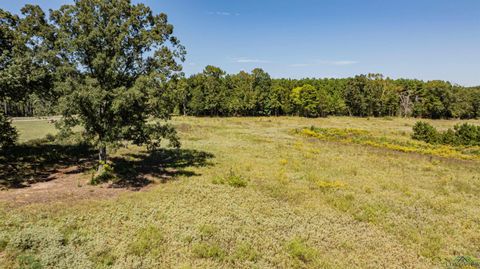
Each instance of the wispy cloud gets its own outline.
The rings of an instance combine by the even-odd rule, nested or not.
[[[259,59],[243,57],[239,57],[241,58],[235,58],[232,60],[236,63],[269,63],[270,61],[263,60]]]
[[[294,67],[306,67],[311,66],[314,64],[304,63],[298,63],[294,64],[290,64],[289,66]]]
[[[319,62],[320,64],[331,65],[341,66],[357,64],[358,63],[357,61],[345,60],[342,60],[338,61],[321,61]]]
[[[356,64],[358,63],[357,61],[345,60],[329,61],[321,60],[323,61],[319,61],[308,63],[299,63],[291,64],[288,66],[293,67],[305,67],[323,65],[342,66],[344,66]]]
[[[238,16],[241,14],[239,13],[235,13],[224,11],[212,11],[208,12],[209,15],[226,16]]]

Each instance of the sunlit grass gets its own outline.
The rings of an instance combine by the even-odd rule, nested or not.
[[[6,268],[14,268],[24,263],[50,263],[58,267],[68,264],[77,268],[222,268],[421,268],[444,267],[461,256],[480,258],[480,163],[476,160],[464,160],[454,157],[402,152],[356,143],[339,143],[296,134],[292,130],[309,127],[363,130],[373,137],[384,137],[390,141],[408,141],[416,119],[364,119],[341,117],[310,119],[292,117],[274,118],[208,118],[178,117],[173,120],[179,128],[184,148],[206,151],[215,155],[211,166],[188,168],[199,176],[181,176],[177,180],[156,186],[147,192],[132,193],[107,201],[62,202],[58,204],[43,204],[11,209],[6,206],[0,212],[0,264]],[[428,121],[440,129],[446,129],[461,121]],[[27,236],[34,245],[26,250],[18,240]]]

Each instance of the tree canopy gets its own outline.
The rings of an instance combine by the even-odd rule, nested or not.
[[[110,1],[94,0],[77,0],[73,5],[65,5],[51,13],[51,20],[56,36],[54,48],[62,65],[57,72],[57,77],[62,78],[56,81],[55,88],[60,92],[59,109],[64,118],[60,124],[65,131],[79,125],[83,126],[85,136],[97,143],[100,150],[100,160],[104,161],[106,157],[106,145],[126,140],[140,145],[146,144],[152,147],[158,146],[162,138],[170,139],[173,146],[179,145],[173,128],[169,125],[161,125],[159,121],[151,122],[152,118],[165,120],[169,119],[169,110],[165,100],[169,80],[182,74],[180,62],[184,61],[185,50],[173,33],[173,26],[169,23],[165,14],[154,14],[150,8],[142,4],[131,4],[129,0]]]

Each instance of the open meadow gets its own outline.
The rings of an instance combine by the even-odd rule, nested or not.
[[[143,149],[136,146],[121,147],[112,154],[114,169],[125,172],[132,163],[142,168],[136,178],[144,178],[145,184],[128,186],[88,185],[91,174],[87,156],[82,169],[74,169],[79,162],[63,162],[62,167],[46,166],[54,177],[46,177],[45,182],[0,191],[0,268],[304,268],[453,268],[464,259],[480,256],[480,161],[477,157],[412,150],[406,150],[354,140],[311,136],[303,129],[313,126],[330,130],[361,130],[370,137],[391,141],[409,141],[416,119],[331,117],[312,119],[295,117],[219,118],[175,117],[172,121],[179,131],[182,147],[178,150],[164,150],[155,158],[147,156]],[[14,120],[22,141],[41,138],[56,131],[46,120]],[[426,120],[443,131],[460,122],[453,120]],[[467,122],[480,124],[480,120]]]

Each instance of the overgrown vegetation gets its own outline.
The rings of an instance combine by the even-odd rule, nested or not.
[[[426,141],[428,143],[431,139],[435,139],[435,143],[429,144],[419,142],[414,140],[404,139],[394,139],[384,136],[378,135],[374,135],[365,130],[357,129],[319,128],[313,126],[309,128],[305,128],[301,130],[296,130],[296,132],[308,136],[317,138],[322,140],[346,143],[350,143],[363,145],[409,153],[416,153],[443,157],[463,159],[480,159],[480,147],[475,144],[472,146],[465,146],[465,144],[438,144],[439,133],[430,125],[422,123],[417,123],[414,128],[414,134],[411,136],[415,139]]]
[[[415,124],[413,128],[413,132],[412,137],[414,139],[423,141],[432,144],[440,144],[458,146],[480,146],[480,126],[473,125],[468,123],[458,124],[453,127],[453,129],[449,128],[449,129],[443,132],[438,131],[437,129],[430,124],[420,121]]]
[[[455,155],[446,155],[440,158],[433,154],[418,154],[414,151],[399,154],[389,149],[373,147],[364,141],[397,143],[406,142],[439,147],[411,139],[411,131],[416,119],[357,118],[335,117],[311,119],[294,117],[268,118],[203,118],[175,117],[172,122],[177,126],[184,145],[183,150],[167,149],[152,155],[137,146],[119,150],[111,159],[114,172],[118,178],[139,178],[145,173],[161,179],[167,176],[173,178],[146,191],[135,192],[104,201],[72,200],[70,196],[63,197],[56,203],[34,203],[21,208],[16,201],[1,200],[9,191],[0,193],[0,264],[6,268],[25,266],[92,268],[161,268],[182,267],[205,268],[233,267],[250,268],[340,268],[401,267],[420,268],[473,266],[477,260],[478,216],[480,185],[478,159],[465,161]],[[235,188],[228,184],[213,184],[216,178],[226,180],[230,174],[248,181],[246,187]],[[311,125],[322,127],[322,139],[291,133]],[[446,130],[463,121],[427,121],[438,130]],[[14,125],[22,129],[30,123],[13,121]],[[476,126],[479,121],[468,121]],[[30,188],[10,190],[23,191]]]

